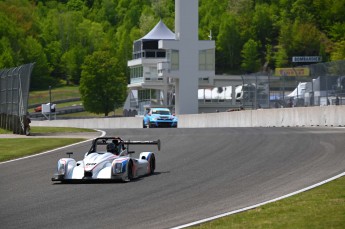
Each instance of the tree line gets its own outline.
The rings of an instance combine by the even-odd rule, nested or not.
[[[31,62],[36,62],[32,76],[31,89],[46,89],[49,85],[68,84],[79,84],[94,74],[101,74],[91,71],[92,67],[99,68],[99,72],[109,67],[114,69],[113,77],[117,78],[120,86],[124,82],[128,82],[129,74],[126,62],[132,58],[132,48],[133,42],[148,33],[160,19],[174,32],[174,0],[13,0],[0,1],[0,69],[12,67]],[[216,43],[216,74],[264,71],[278,67],[290,67],[292,56],[322,56],[323,61],[329,61],[345,59],[345,0],[199,0],[199,38],[206,41],[211,34]],[[110,57],[112,61],[100,62],[104,57]]]

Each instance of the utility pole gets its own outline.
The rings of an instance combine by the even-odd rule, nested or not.
[[[51,100],[51,86],[49,86],[49,120],[51,120],[51,105],[52,107]]]

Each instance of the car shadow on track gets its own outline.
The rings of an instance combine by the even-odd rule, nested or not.
[[[101,179],[93,179],[87,180],[89,179],[72,180],[60,181],[56,181],[51,184],[56,185],[75,184],[108,184],[112,183],[121,184],[129,183],[138,182],[145,179],[145,177],[155,176],[167,173],[170,173],[170,171],[166,171],[168,172],[155,172],[151,175],[148,175],[140,177],[133,179],[132,180],[127,182],[119,180]]]

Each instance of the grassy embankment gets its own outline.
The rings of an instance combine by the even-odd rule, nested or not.
[[[51,98],[52,102],[56,101],[69,99],[74,98],[80,98],[79,88],[76,86],[63,86],[65,87],[52,88],[51,91]],[[37,91],[30,91],[29,94],[29,105],[32,104],[41,104],[48,103],[50,99],[49,92],[48,88],[47,90]]]
[[[52,102],[74,98],[79,98],[81,97],[78,86],[63,86],[65,87],[52,88],[51,93],[51,100]],[[48,103],[50,99],[49,90],[43,90],[41,91],[30,91],[29,96],[29,105],[36,104],[43,104]],[[56,115],[59,117],[103,117],[105,114],[97,114],[85,111],[84,112],[70,113],[72,114]],[[69,102],[57,104],[57,109],[72,106],[78,105],[82,105],[82,101],[72,101],[74,102]],[[116,116],[122,115],[124,109],[120,108],[113,112],[109,113],[109,116],[114,115],[118,115]],[[28,111],[31,113],[34,112],[34,108],[30,108]]]
[[[53,149],[85,140],[86,139],[70,138],[49,138],[49,140],[42,140],[42,138],[9,138],[7,139],[0,139],[0,162],[18,158],[35,154]]]
[[[17,158],[21,157],[35,154],[49,150],[59,147],[71,144],[85,140],[86,139],[80,138],[49,138],[49,140],[45,140],[39,137],[33,138],[28,137],[26,138],[0,138],[0,162]],[[56,133],[91,132],[95,132],[95,130],[87,129],[75,128],[53,127],[32,127],[31,131],[33,135],[36,133],[42,134],[47,133]],[[11,134],[11,132],[0,128],[0,134]]]
[[[313,189],[285,199],[256,208],[255,209],[218,219],[208,223],[193,227],[199,229],[229,229],[227,228],[235,229],[239,228],[248,229],[254,228],[271,229],[284,229],[288,228],[311,229],[326,229],[330,228],[335,229],[340,229],[345,228],[345,177],[341,177],[333,181]]]

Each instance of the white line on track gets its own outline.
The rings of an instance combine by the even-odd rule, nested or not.
[[[93,139],[89,139],[84,141],[76,143],[61,147],[51,150],[36,154],[19,158],[7,161],[1,162],[0,161],[0,165],[4,164],[21,160],[35,157],[51,153],[57,150],[60,150],[69,147],[84,143],[90,141],[94,140]],[[101,136],[98,137],[101,137],[105,136],[105,134],[107,133],[101,130],[96,130],[100,132],[101,132]]]
[[[177,229],[184,228],[197,225],[214,220],[223,217],[238,213],[256,208],[266,204],[274,202],[291,196],[304,192],[334,180],[343,176],[345,176],[345,172],[340,174],[323,181],[318,183],[302,189],[288,194],[274,199],[270,200],[257,204],[240,209],[225,213],[211,217],[207,218],[197,221],[186,224],[171,228],[172,229]]]

